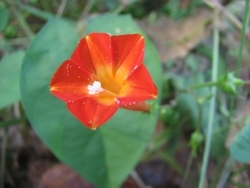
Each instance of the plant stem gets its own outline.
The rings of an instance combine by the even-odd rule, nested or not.
[[[239,52],[237,60],[237,71],[239,75],[240,71],[242,64],[242,54],[245,38],[246,27],[248,23],[249,13],[250,13],[249,6],[250,0],[246,0],[246,4],[244,13],[243,26],[241,32],[241,36],[240,43]]]
[[[0,188],[4,188],[4,174],[5,170],[6,158],[6,149],[7,145],[8,133],[8,129],[6,128],[4,128],[4,132],[2,146],[2,152],[1,165],[1,169],[0,173],[1,171],[0,178]]]
[[[67,1],[68,0],[61,0],[61,2],[57,11],[57,14],[55,14],[59,17],[61,17],[66,7]]]
[[[146,188],[147,187],[144,182],[143,182],[138,174],[135,170],[133,170],[130,175],[132,175],[130,176],[134,179],[132,180],[136,180],[135,181],[139,187],[140,188]]]
[[[193,157],[191,153],[192,152],[190,152],[187,163],[183,178],[181,183],[180,188],[185,188],[185,184],[188,178],[190,171],[193,159]]]
[[[117,14],[119,14],[126,6],[122,1],[118,1],[118,5],[112,12],[112,13]]]
[[[199,188],[204,188],[205,186],[205,181],[208,163],[210,151],[213,129],[213,123],[214,119],[215,107],[216,98],[217,88],[213,86],[211,90],[212,96],[210,103],[209,115],[209,119],[208,124],[206,135],[205,149],[203,157],[201,170],[201,174],[199,182]],[[212,72],[212,76],[211,80],[212,82],[216,82],[217,78],[218,70],[219,48],[219,35],[218,22],[217,24],[218,18],[218,9],[215,8],[214,13],[214,17],[213,36],[213,53]]]
[[[28,37],[31,42],[32,40],[34,36],[34,35],[26,21],[23,17],[19,10],[20,9],[17,9],[14,5],[12,8],[12,11],[15,15],[20,24],[20,25],[27,36]]]
[[[216,186],[216,188],[221,188],[225,187],[227,181],[232,169],[233,163],[233,159],[229,156],[225,163],[224,168],[222,170],[221,177],[220,175],[219,181]]]
[[[91,0],[87,1],[87,2],[81,14],[80,19],[80,20],[85,19],[88,17],[88,13],[89,14],[91,9],[95,2],[94,0]]]
[[[231,12],[224,8],[224,7],[220,2],[219,0],[211,0],[209,1],[204,1],[204,3],[205,3],[212,8],[216,7],[217,8],[232,22],[232,24],[234,24],[236,28],[240,30],[242,29],[242,25],[239,19],[231,13]]]
[[[212,81],[210,82],[206,82],[198,84],[192,85],[191,85],[188,89],[194,90],[192,89],[199,89],[205,87],[215,86],[217,83],[217,82]]]
[[[188,87],[183,89],[181,88],[179,88],[180,93],[181,92],[190,92],[192,90],[200,89],[204,87],[209,87],[218,85],[217,84],[217,82],[211,82],[213,81],[209,82],[205,82],[197,84],[191,85]]]
[[[36,8],[29,5],[26,5],[21,3],[17,3],[17,6],[21,9],[26,11],[33,15],[38,17],[44,20],[47,20],[54,17],[56,16],[48,12],[40,10]]]

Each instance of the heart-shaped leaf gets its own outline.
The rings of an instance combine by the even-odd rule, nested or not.
[[[53,19],[47,23],[45,27],[38,34],[29,48],[25,57],[21,75],[21,91],[23,104],[28,117],[37,134],[55,154],[59,159],[70,166],[86,179],[100,187],[119,187],[135,166],[139,160],[141,155],[152,135],[157,119],[157,111],[153,110],[152,114],[148,114],[120,109],[110,120],[96,131],[92,131],[86,128],[77,121],[67,110],[65,104],[50,94],[49,89],[50,79],[57,68],[64,60],[68,59],[76,46],[79,39],[72,24],[60,19]],[[97,31],[108,32],[114,34],[117,30],[120,33],[135,33],[142,32],[129,16],[118,16],[109,14],[104,16],[98,17],[88,22],[87,29],[88,32]],[[161,93],[161,69],[159,60],[155,49],[148,39],[146,42],[146,50],[145,63],[149,70],[158,88],[158,92]],[[155,101],[159,102],[160,97]]]

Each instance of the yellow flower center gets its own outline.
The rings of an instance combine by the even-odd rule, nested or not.
[[[92,84],[87,86],[88,92],[90,95],[94,95],[98,94],[103,97],[116,97],[118,96],[121,89],[121,84],[117,83],[114,79],[107,75],[108,76],[103,77],[99,77],[99,79],[94,81]],[[104,92],[105,90],[105,94]],[[107,94],[109,95],[106,95]]]
[[[114,71],[111,66],[99,66],[96,70],[97,74],[94,77],[95,80],[93,84],[96,82],[100,82],[96,86],[97,88],[93,89],[98,93],[100,93],[101,97],[108,97],[108,96],[106,96],[107,93],[109,96],[109,97],[116,97],[119,95],[122,85],[122,81],[119,80],[114,77]],[[105,92],[106,94],[102,93],[102,91],[97,89],[98,88],[102,88]],[[91,94],[92,94],[92,92],[88,93]],[[95,94],[94,92],[93,94]],[[105,94],[103,95],[101,94]]]

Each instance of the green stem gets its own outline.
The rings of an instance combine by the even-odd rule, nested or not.
[[[199,102],[198,100],[198,106],[199,110],[198,121],[196,127],[196,131],[200,132],[202,125],[203,111],[203,102]]]
[[[57,11],[57,16],[60,17],[61,17],[65,9],[67,2],[67,0],[61,0],[61,2]]]
[[[93,1],[95,0],[91,0],[87,1],[87,2],[83,10],[81,17],[82,18],[84,19],[85,17],[85,20],[88,14],[89,14],[91,9],[95,2]]]
[[[0,188],[4,188],[4,177],[5,179],[4,175],[6,162],[6,150],[7,146],[8,134],[8,129],[6,128],[4,128],[4,132],[2,146],[2,152],[1,165],[1,169],[0,173],[1,171],[0,178]]]
[[[237,66],[238,74],[241,72],[239,70],[241,69],[242,63],[242,53],[245,39],[246,27],[248,23],[249,15],[250,11],[249,6],[250,0],[246,0],[246,4],[244,13],[243,26],[241,31],[241,35],[240,44],[238,57],[237,62]]]
[[[207,131],[206,136],[205,149],[202,162],[201,170],[201,174],[199,182],[199,188],[204,188],[205,186],[205,181],[207,170],[208,163],[210,151],[211,143],[212,139],[213,127],[214,116],[215,110],[215,106],[217,89],[216,87],[212,87],[211,91],[212,95],[211,102],[210,100],[209,118]],[[213,53],[212,72],[212,77],[211,81],[216,83],[218,71],[219,43],[219,32],[217,20],[218,20],[218,9],[215,9],[214,15],[214,19],[213,38]]]
[[[181,188],[185,187],[185,184],[187,180],[190,173],[190,171],[193,159],[191,152],[190,152],[187,163],[183,178],[181,184],[180,188],[181,186]]]
[[[114,14],[118,14],[126,7],[124,5],[120,4],[111,12]]]
[[[14,5],[12,8],[12,11],[15,15],[20,24],[20,25],[25,33],[31,42],[32,38],[33,40],[34,35],[26,21],[23,17],[19,10],[20,9],[17,9]]]
[[[225,7],[220,4],[221,3],[216,2],[218,3],[214,3],[211,1],[204,1],[204,3],[205,3],[212,8],[214,8],[216,5],[216,8],[220,9],[221,12],[225,14],[224,15],[229,19],[230,22],[231,20],[232,24],[234,24],[237,29],[241,30],[242,26],[241,23],[237,17],[233,15],[230,11],[226,11],[228,10],[224,8]]]
[[[190,92],[192,90],[200,89],[204,87],[209,87],[218,85],[217,84],[217,82],[211,82],[213,81],[209,82],[206,82],[192,85],[188,87],[183,89],[181,88],[179,88],[179,91],[182,92]]]
[[[233,162],[233,158],[232,160],[231,156],[229,156],[226,161],[223,169],[222,170],[221,176],[219,177],[219,181],[216,186],[217,188],[221,188],[225,187],[226,184],[232,170]]]
[[[191,90],[198,89],[205,87],[207,87],[216,86],[217,82],[212,81],[210,82],[206,82],[198,84],[192,85],[187,89]]]
[[[33,15],[38,17],[44,20],[47,20],[54,17],[56,16],[48,12],[44,11],[42,11],[36,8],[29,5],[21,4],[23,3],[18,3],[18,7],[21,9],[26,11]]]

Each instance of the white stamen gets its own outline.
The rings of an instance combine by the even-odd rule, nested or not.
[[[88,93],[92,95],[95,94],[99,94],[97,93],[101,92],[105,90],[101,87],[101,83],[98,81],[93,81],[95,82],[91,85],[89,85],[87,86],[88,90]]]

